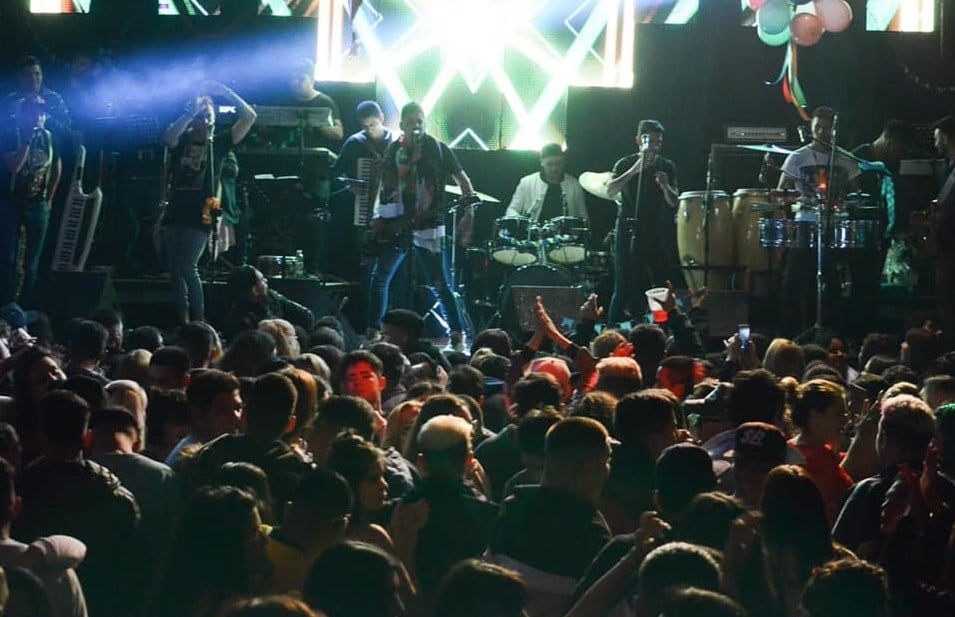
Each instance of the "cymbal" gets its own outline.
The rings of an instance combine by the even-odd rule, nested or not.
[[[613,172],[583,172],[578,179],[579,183],[584,190],[597,197],[603,199],[613,201],[614,197],[610,195],[607,189],[607,184],[613,177]]]
[[[788,155],[792,153],[792,151],[772,144],[758,145],[750,145],[738,145],[737,147],[750,150],[781,155]]]
[[[471,193],[483,202],[492,203],[500,203],[500,200],[487,194],[475,191]],[[459,186],[455,184],[449,184],[451,185],[446,185],[444,189],[446,193],[459,196],[463,196],[463,192]]]

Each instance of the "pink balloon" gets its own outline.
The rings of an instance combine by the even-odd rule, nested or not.
[[[748,0],[749,7],[754,11],[756,11],[768,0]]]
[[[810,13],[797,13],[792,19],[789,26],[794,41],[801,46],[812,46],[819,42],[823,34],[823,27],[818,17]]]
[[[835,33],[841,32],[847,29],[852,21],[853,15],[850,5],[844,0],[815,0],[815,12],[825,31]]]

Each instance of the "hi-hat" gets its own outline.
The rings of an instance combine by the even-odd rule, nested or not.
[[[483,202],[492,203],[500,203],[500,200],[487,194],[476,191],[472,191],[472,194]],[[445,193],[462,196],[463,192],[459,186],[455,184],[445,185]]]
[[[784,155],[788,155],[792,153],[792,151],[772,144],[768,144],[764,145],[740,145],[736,147],[750,150],[773,154]]]
[[[603,199],[613,201],[615,197],[610,195],[607,189],[607,184],[613,177],[613,172],[585,172],[579,175],[579,183],[584,190],[597,197]]]

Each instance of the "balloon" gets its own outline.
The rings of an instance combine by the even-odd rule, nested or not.
[[[790,23],[789,29],[792,34],[793,41],[802,46],[811,46],[817,43],[821,38],[823,34],[823,27],[818,17],[810,13],[798,13],[792,19]]]
[[[788,28],[777,34],[769,34],[759,29],[757,29],[759,39],[764,43],[770,46],[780,46],[789,42],[790,38],[790,32]]]
[[[748,0],[749,7],[754,11],[758,10],[765,4],[767,0]]]
[[[791,16],[788,0],[767,0],[757,12],[757,28],[767,34],[774,35],[786,30]]]
[[[847,29],[852,20],[853,16],[852,10],[849,4],[843,0],[815,0],[815,12],[821,23],[823,28],[828,32],[838,33]]]

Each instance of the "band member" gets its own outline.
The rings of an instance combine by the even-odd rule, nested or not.
[[[544,146],[540,153],[540,161],[541,171],[530,174],[521,178],[506,212],[506,216],[519,216],[528,218],[534,221],[545,221],[562,216],[570,216],[589,221],[583,190],[575,177],[565,172],[565,153],[559,144],[551,143]]]
[[[897,205],[894,178],[898,177],[902,156],[912,139],[912,128],[901,120],[887,120],[879,136],[870,143],[858,145],[852,152],[856,157],[868,162],[857,181],[862,190],[873,201],[861,205],[870,206],[869,211],[849,211],[850,218],[878,221],[880,228],[879,238],[871,238],[873,245],[850,251],[846,257],[851,273],[851,305],[856,309],[848,328],[839,329],[842,333],[863,335],[875,329],[879,311],[881,277],[885,256],[892,238],[896,222]]]
[[[448,285],[450,278],[443,254],[446,208],[444,186],[447,176],[453,177],[465,196],[474,195],[471,182],[452,151],[444,144],[428,134],[425,129],[426,115],[420,104],[411,101],[401,109],[400,127],[404,134],[386,150],[380,197],[381,204],[372,222],[373,232],[382,246],[371,270],[369,324],[378,329],[389,302],[390,285],[399,266],[411,250],[413,254],[413,264],[420,282],[431,287],[443,307],[452,333],[461,331],[464,323]]]
[[[646,313],[646,307],[640,305],[646,289],[664,284],[672,275],[674,264],[678,263],[675,246],[675,211],[678,205],[677,170],[674,163],[659,154],[663,144],[664,126],[656,120],[646,119],[639,123],[636,138],[637,152],[617,161],[613,169],[613,178],[606,187],[610,195],[621,194],[615,230],[615,285],[608,318],[609,323],[622,322],[626,310],[634,317]]]
[[[796,223],[805,223],[806,246],[788,250],[783,260],[781,294],[781,321],[784,332],[793,333],[801,331],[813,322],[816,304],[816,250],[809,248],[808,237],[827,207],[826,200],[830,197],[840,199],[848,192],[858,190],[857,179],[860,173],[858,163],[837,151],[832,172],[833,177],[829,179],[831,156],[831,143],[835,111],[829,107],[818,107],[813,112],[810,127],[813,141],[788,155],[782,166],[778,189],[795,189],[800,193],[801,205],[795,215]],[[836,300],[841,292],[841,283],[838,279],[836,260],[831,256],[823,260],[825,280],[823,306],[825,317],[831,319]]]
[[[333,200],[332,227],[335,231],[329,241],[333,248],[330,252],[330,269],[347,279],[360,281],[362,304],[367,303],[370,266],[368,256],[375,253],[375,244],[368,242],[367,229],[355,227],[355,208],[366,206],[369,217],[377,196],[385,152],[395,139],[395,134],[385,126],[385,118],[380,106],[374,101],[363,101],[355,108],[361,130],[346,139],[332,169],[333,178],[348,178],[368,183],[364,185],[351,185],[339,183]],[[361,247],[364,259],[356,259],[356,247]],[[359,165],[365,174],[359,173]]]
[[[937,198],[938,205],[934,221],[937,227],[935,236],[940,239],[938,243],[938,254],[936,266],[936,295],[939,314],[948,343],[948,349],[955,348],[955,243],[950,241],[955,235],[955,116],[948,116],[939,120],[932,125],[934,133],[934,143],[939,153],[945,159],[947,174]]]
[[[292,98],[289,102],[291,106],[307,108],[329,108],[331,112],[328,126],[305,129],[305,147],[325,147],[336,151],[343,137],[343,127],[337,103],[331,97],[315,88],[315,66],[313,62],[303,59],[295,64],[289,82]],[[298,134],[291,136],[292,142],[284,144],[288,147],[298,146]]]
[[[61,176],[62,166],[60,151],[69,130],[69,115],[61,96],[44,86],[42,68],[36,58],[29,56],[19,62],[19,89],[6,97],[0,147],[3,154],[0,193],[0,303],[15,301],[28,305],[31,301],[50,218],[51,204]]]
[[[198,264],[220,212],[222,166],[229,160],[232,147],[243,139],[255,121],[256,113],[241,97],[224,85],[211,81],[204,84],[199,95],[189,102],[181,115],[163,133],[163,142],[170,150],[169,167],[170,171],[168,205],[163,217],[162,241],[172,284],[176,316],[181,324],[204,319],[204,297],[198,270]],[[212,96],[222,96],[236,106],[239,115],[232,127],[217,134],[215,128],[216,114]]]

